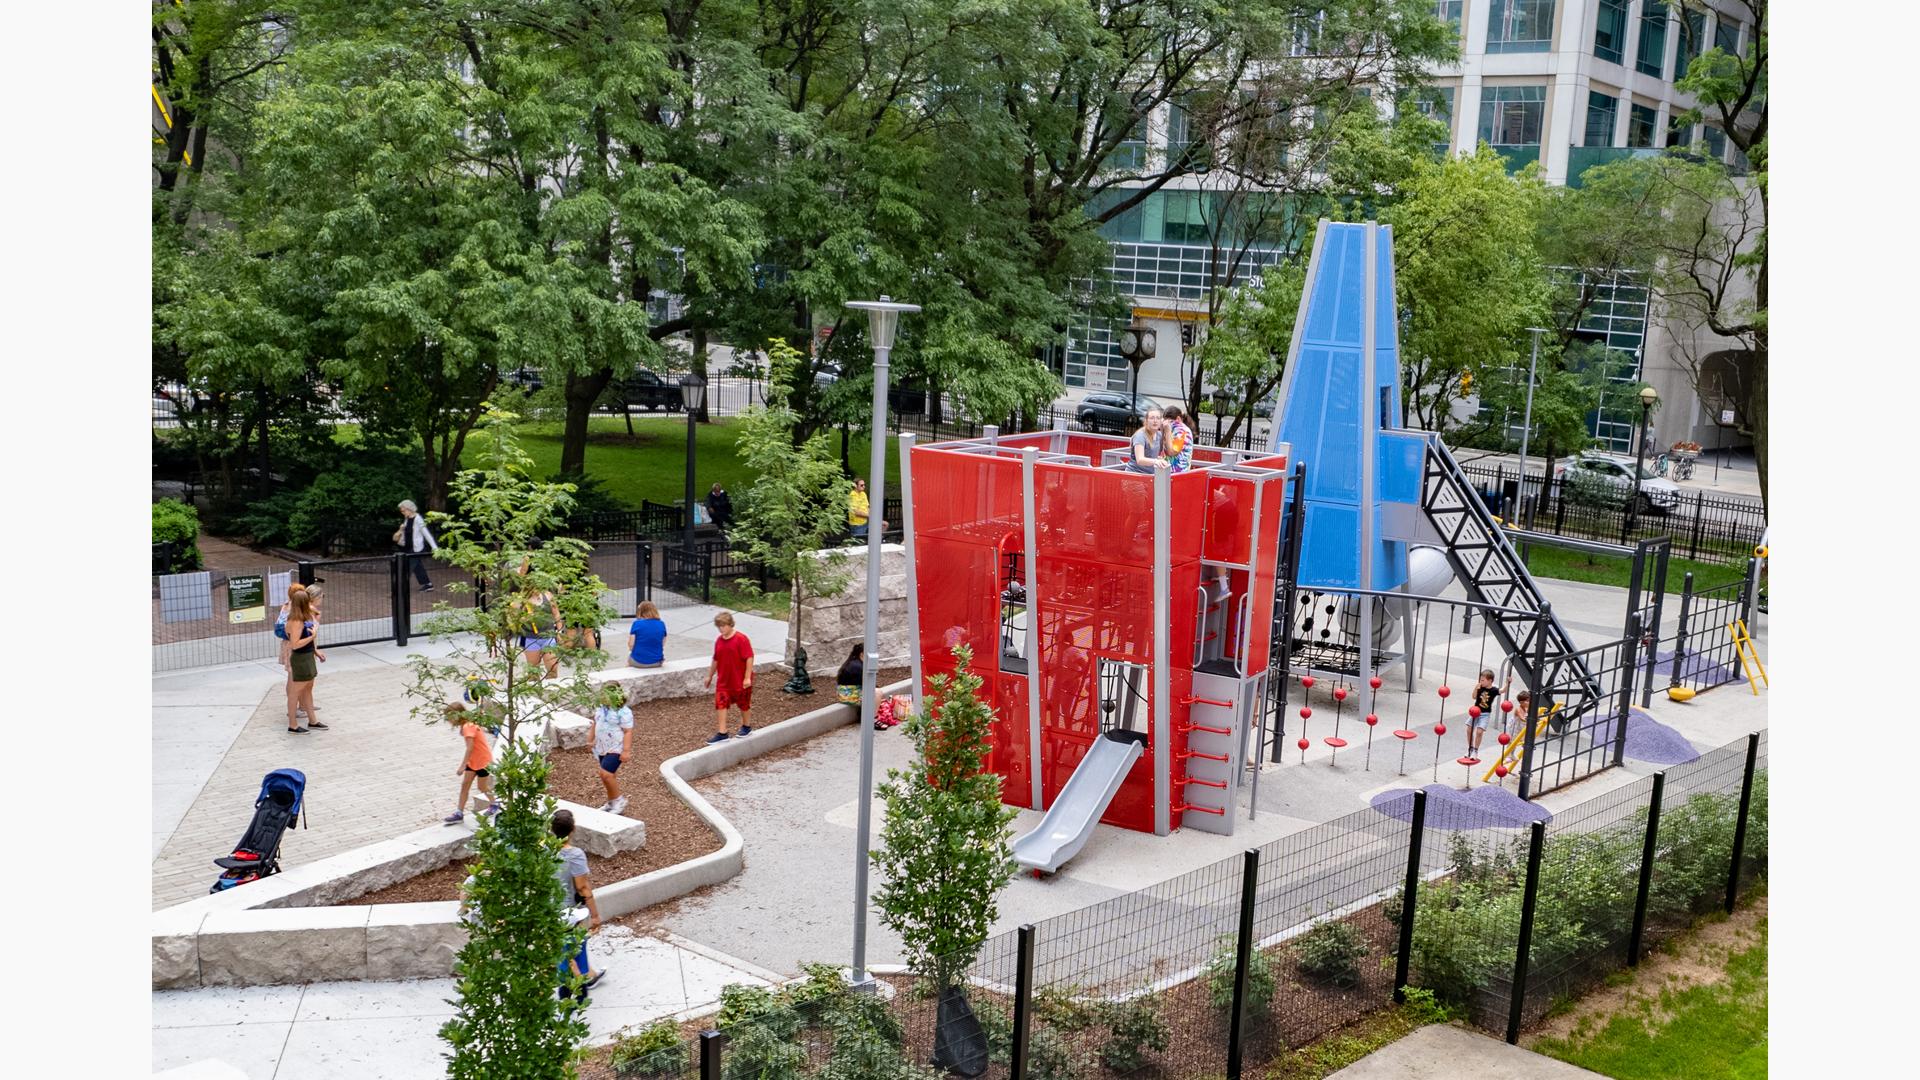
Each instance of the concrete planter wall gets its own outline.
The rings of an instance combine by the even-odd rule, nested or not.
[[[381,905],[303,906],[336,904],[464,857],[470,832],[435,826],[361,848],[225,892],[154,912],[151,921],[154,989],[449,976],[465,935],[454,901]],[[743,867],[742,835],[690,786],[690,782],[856,721],[856,708],[832,701],[821,708],[755,731],[752,738],[703,747],[661,763],[661,773],[670,790],[723,838],[720,850],[596,890],[603,917],[617,917],[731,878]],[[576,815],[578,839],[586,850],[605,855],[644,844],[644,823],[562,801]],[[553,745],[566,745],[556,727],[563,717],[550,718],[545,738]],[[905,682],[882,689],[883,695],[905,691]]]

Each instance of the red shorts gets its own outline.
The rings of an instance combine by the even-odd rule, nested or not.
[[[716,710],[724,710],[731,706],[737,706],[743,713],[751,710],[751,686],[740,686],[730,687],[722,683],[716,689],[714,701]]]

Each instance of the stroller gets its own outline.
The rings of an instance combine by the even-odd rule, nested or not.
[[[303,816],[305,777],[299,770],[279,769],[265,775],[255,805],[255,814],[245,833],[231,854],[212,861],[224,871],[209,889],[210,893],[217,893],[279,872],[279,852],[283,834],[298,820],[305,824]]]

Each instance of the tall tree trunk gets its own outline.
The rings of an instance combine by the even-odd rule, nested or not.
[[[581,475],[585,472],[584,461],[589,421],[592,407],[613,378],[613,367],[607,366],[586,375],[568,373],[564,389],[565,415],[559,471],[564,475]]]

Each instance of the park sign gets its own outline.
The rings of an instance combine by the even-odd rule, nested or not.
[[[262,575],[235,575],[228,578],[228,616],[231,624],[265,621],[265,581]]]

